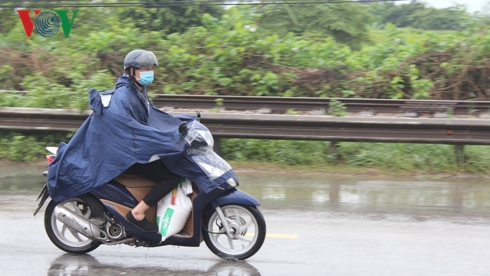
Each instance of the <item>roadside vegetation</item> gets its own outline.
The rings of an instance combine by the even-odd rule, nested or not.
[[[456,163],[453,145],[443,145],[412,144],[398,143],[339,143],[335,153],[330,153],[330,143],[313,141],[289,141],[271,140],[267,141],[250,139],[226,139],[222,144],[223,157],[228,160],[245,161],[255,161],[290,166],[296,166],[308,168],[317,168],[323,171],[338,172],[355,171],[363,171],[367,168],[372,169],[384,174],[408,175],[419,173],[444,173],[455,174],[464,172],[478,174],[490,174],[490,148],[485,146],[465,146],[465,160],[460,166]]]
[[[218,11],[205,9],[201,14],[192,7],[175,7],[171,14],[176,18],[170,22],[168,8],[135,8],[129,12],[129,8],[80,8],[68,39],[61,34],[47,39],[35,33],[28,39],[17,14],[4,10],[0,27],[0,47],[4,61],[0,67],[0,89],[29,91],[26,95],[0,94],[0,106],[53,107],[87,109],[87,90],[92,87],[102,90],[111,89],[115,79],[122,71],[122,60],[131,49],[141,48],[154,50],[160,61],[155,83],[150,88],[154,93],[261,96],[351,97],[406,99],[486,99],[489,85],[490,59],[490,29],[486,27],[485,16],[470,16],[461,8],[437,10],[416,2],[402,5],[384,4],[328,4],[238,6]],[[388,21],[395,20],[403,29]]]
[[[333,173],[374,173],[392,175],[433,174],[444,173],[453,175],[461,173],[484,174],[490,174],[490,147],[482,146],[465,146],[464,161],[460,166],[456,163],[453,145],[443,145],[410,144],[398,143],[338,143],[336,153],[330,153],[330,142],[310,141],[261,140],[255,139],[223,139],[221,146],[222,157],[243,167],[251,167],[256,169],[267,168],[267,164],[274,164],[283,169],[293,166],[299,169],[316,170]],[[0,159],[23,162],[34,162],[42,160],[49,153],[44,149],[48,146],[58,146],[61,141],[68,141],[72,134],[48,134],[26,135],[19,133],[0,133]]]
[[[400,5],[391,3],[371,4],[338,3],[326,4],[239,6],[229,8],[201,5],[158,8],[129,7],[107,8],[80,8],[68,39],[61,34],[47,39],[35,33],[28,39],[17,14],[10,9],[0,9],[0,48],[3,62],[0,66],[0,90],[29,91],[25,93],[0,93],[0,106],[25,107],[87,109],[88,88],[95,88],[101,91],[111,89],[117,76],[122,72],[122,61],[126,53],[138,47],[156,52],[160,62],[155,83],[150,87],[151,93],[260,96],[354,97],[403,99],[488,100],[490,95],[490,18],[485,11],[470,16],[461,5],[446,9],[431,8],[419,1]],[[396,171],[419,171],[435,172],[464,171],[485,174],[489,169],[490,147],[465,147],[466,160],[463,166],[456,166],[452,147],[444,145],[380,144],[366,143],[340,143],[336,156],[329,155],[329,142],[244,140],[226,139],[222,143],[224,157],[231,160],[270,162],[283,165],[373,167]],[[45,155],[44,146],[55,146],[61,141],[70,139],[66,134],[35,135],[0,132],[0,160],[33,161]]]

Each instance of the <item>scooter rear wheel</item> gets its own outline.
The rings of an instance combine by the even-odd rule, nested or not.
[[[46,233],[54,245],[65,252],[83,254],[94,250],[100,245],[99,241],[90,239],[72,229],[57,219],[55,215],[54,210],[57,205],[61,205],[83,216],[88,219],[98,217],[103,217],[104,209],[99,202],[90,195],[89,194],[69,199],[59,204],[58,204],[52,200],[47,207],[45,213],[44,221]]]
[[[225,217],[224,223],[220,218],[216,209],[204,218],[204,222],[203,237],[206,244],[211,251],[216,255],[224,259],[233,259],[244,260],[254,255],[261,247],[265,239],[266,231],[266,226],[264,218],[262,214],[256,207],[241,205],[226,205],[220,207]],[[227,236],[226,228],[231,230],[231,237]],[[225,223],[228,225],[225,228]]]

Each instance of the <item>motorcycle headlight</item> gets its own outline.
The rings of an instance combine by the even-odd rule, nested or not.
[[[237,185],[237,184],[233,178],[231,178],[226,181],[231,187],[236,187]]]

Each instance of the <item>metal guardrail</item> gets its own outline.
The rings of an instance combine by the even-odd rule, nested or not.
[[[460,119],[456,118],[448,119],[418,118],[388,117],[341,117],[319,116],[275,115],[251,114],[211,113],[202,113],[201,121],[207,126],[216,138],[249,138],[272,139],[313,140],[335,141],[376,142],[397,142],[466,145],[490,145],[490,120],[476,119]],[[21,131],[72,131],[77,129],[91,112],[80,113],[75,111],[49,109],[13,108],[0,108],[0,130]]]
[[[270,113],[286,113],[290,108],[299,111],[328,110],[332,98],[295,97],[232,96],[178,95],[157,94],[152,100],[155,106],[160,107],[188,108],[193,109],[209,109],[217,107],[217,101],[221,102],[222,107],[228,110],[245,110],[270,109]],[[340,98],[336,99],[345,106],[347,112],[356,113],[365,111],[369,111],[375,113],[410,113],[414,116],[425,114],[446,113],[449,115],[477,115],[483,113],[490,113],[490,101],[460,101],[418,100],[403,100],[381,99],[355,98]]]
[[[155,106],[160,108],[167,107],[193,109],[211,109],[218,106],[217,101],[221,102],[220,106],[228,110],[246,110],[269,109],[271,114],[283,114],[292,109],[299,111],[328,110],[332,98],[298,97],[243,96],[210,95],[189,95],[155,94],[152,100]],[[490,114],[490,101],[454,101],[446,100],[442,101],[438,100],[403,100],[381,99],[357,98],[338,98],[337,100],[345,106],[347,112],[354,113],[366,111],[374,113],[404,113],[408,116],[416,117],[423,114],[448,113],[448,115],[478,115],[483,113]],[[28,95],[28,91],[14,91],[0,90],[0,93],[12,93]]]

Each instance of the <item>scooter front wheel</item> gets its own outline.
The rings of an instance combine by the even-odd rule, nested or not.
[[[261,212],[255,206],[235,205],[225,205],[218,208],[205,217],[204,222],[203,237],[206,244],[211,251],[218,256],[224,259],[233,259],[244,260],[254,255],[261,247],[265,239],[266,231],[266,226],[264,218]]]

